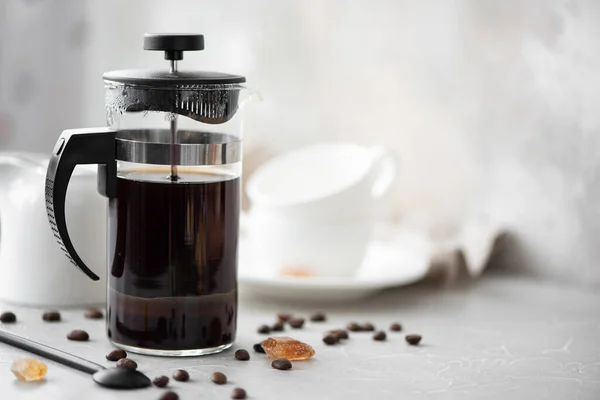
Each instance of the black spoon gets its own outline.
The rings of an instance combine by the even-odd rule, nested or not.
[[[94,381],[98,384],[105,387],[117,389],[137,389],[147,387],[151,385],[150,379],[145,375],[138,371],[127,368],[106,368],[100,365],[68,353],[50,347],[5,331],[0,330],[0,341],[7,344],[41,356],[86,373],[91,374]]]

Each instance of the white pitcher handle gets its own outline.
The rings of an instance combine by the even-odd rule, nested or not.
[[[396,159],[390,150],[382,146],[376,146],[371,149],[372,159],[371,175],[373,178],[373,184],[371,189],[371,193],[374,198],[379,198],[385,195],[389,190],[396,178],[397,172],[397,164]]]

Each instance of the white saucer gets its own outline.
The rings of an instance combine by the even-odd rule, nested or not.
[[[306,277],[286,277],[278,276],[274,272],[261,270],[253,261],[252,250],[247,240],[241,238],[240,247],[240,260],[238,276],[242,293],[254,296],[306,302],[341,302],[354,301],[367,297],[387,288],[407,285],[423,279],[427,273],[431,256],[431,247],[425,239],[417,236],[405,234],[390,242],[376,241],[370,244],[364,262],[355,276],[346,278]]]

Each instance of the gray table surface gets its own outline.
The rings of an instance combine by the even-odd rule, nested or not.
[[[242,294],[240,299],[239,336],[234,348],[219,355],[194,358],[158,358],[132,355],[139,365],[140,370],[150,376],[171,375],[174,369],[183,368],[190,372],[191,381],[183,383],[171,381],[170,386],[183,399],[228,399],[234,386],[244,387],[252,399],[422,399],[600,399],[600,294],[519,277],[487,276],[475,283],[441,290],[425,285],[394,289],[359,304],[323,308],[330,319],[325,323],[308,323],[304,330],[285,332],[314,346],[317,356],[310,362],[295,362],[291,371],[272,370],[264,355],[252,353],[251,346],[263,337],[255,332],[259,324],[273,321],[275,312],[283,310],[305,315],[315,310],[314,306],[287,305],[251,299]],[[45,382],[34,384],[19,382],[10,371],[11,361],[27,353],[0,344],[0,399],[78,399],[93,400],[158,399],[164,389],[152,388],[126,393],[103,389],[95,385],[87,375],[47,361],[49,369]],[[64,322],[54,324],[42,323],[40,310],[1,306],[16,311],[20,322],[3,328],[109,366],[104,356],[112,348],[104,336],[103,321],[84,320],[81,310],[62,311]],[[406,329],[401,333],[389,333],[387,342],[374,342],[368,333],[354,333],[346,344],[328,347],[321,343],[322,332],[329,328],[342,327],[350,320],[368,321],[385,328],[393,321],[400,321]],[[67,342],[65,334],[74,327],[87,330],[92,337],[88,343]],[[213,385],[208,376],[215,370],[224,372],[232,382],[222,386]],[[404,334],[410,332],[423,334],[423,343],[418,348],[405,345]],[[245,363],[233,359],[233,349],[248,348],[252,359]]]

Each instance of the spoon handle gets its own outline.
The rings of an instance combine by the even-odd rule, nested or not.
[[[106,368],[100,365],[76,356],[31,340],[22,337],[2,330],[0,330],[0,342],[7,344],[38,355],[86,373],[91,374]]]

